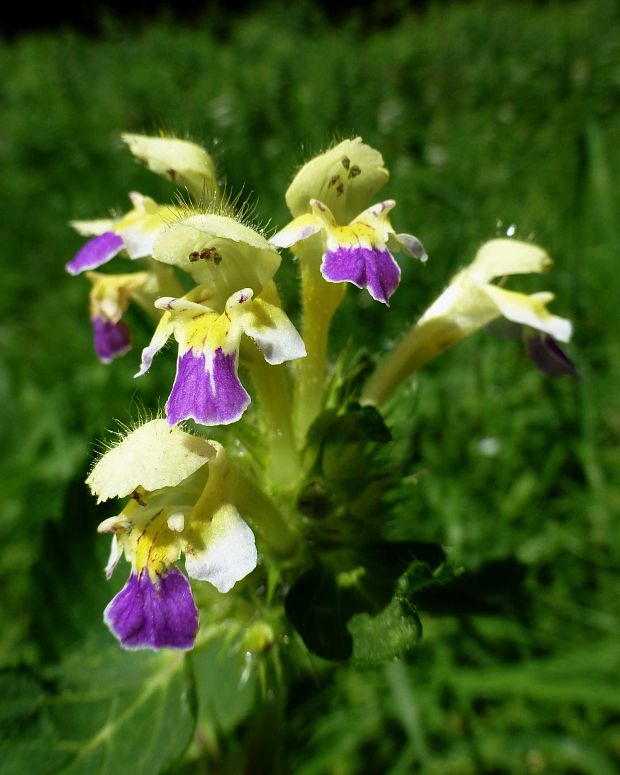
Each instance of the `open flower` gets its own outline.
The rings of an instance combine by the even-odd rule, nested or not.
[[[396,234],[388,218],[388,213],[396,204],[394,200],[387,200],[370,207],[345,226],[338,225],[332,213],[326,205],[316,199],[311,201],[312,213],[300,215],[272,238],[271,243],[279,247],[289,247],[320,232],[323,236],[324,246],[321,267],[321,272],[325,280],[335,283],[349,282],[360,288],[367,288],[372,298],[387,304],[390,297],[396,289],[400,280],[400,269],[389,249],[400,249],[423,262],[427,260],[427,255],[421,243],[417,238],[407,234]]]
[[[124,648],[161,648],[192,649],[198,628],[199,619],[188,579],[175,565],[184,553],[186,571],[191,578],[210,582],[221,592],[226,592],[256,567],[257,557],[254,535],[235,507],[229,488],[229,463],[224,449],[217,443],[192,436],[177,428],[170,428],[164,419],[155,419],[136,429],[103,456],[89,476],[87,482],[100,501],[113,497],[133,496],[120,514],[99,524],[99,532],[112,534],[112,546],[105,574],[109,578],[123,555],[131,564],[131,573],[126,584],[105,609],[104,620]]]
[[[70,224],[81,234],[86,236],[95,235],[92,239],[85,243],[71,261],[66,264],[67,271],[73,275],[97,268],[108,262],[124,249],[132,260],[152,255],[154,243],[171,220],[178,218],[181,212],[179,207],[158,204],[152,199],[133,191],[129,195],[133,208],[120,218],[88,221],[74,221]]]
[[[218,301],[209,290],[202,285],[182,298],[167,297],[157,300],[156,306],[165,311],[150,344],[143,350],[141,367],[136,377],[144,374],[150,367],[154,356],[173,334],[179,345],[176,377],[166,407],[168,422],[174,424],[189,418],[205,425],[228,424],[239,420],[251,400],[237,376],[240,342],[242,333],[252,338],[269,364],[274,365],[305,356],[305,349],[302,339],[284,312],[277,306],[261,298],[253,299],[253,291],[249,288],[236,292],[227,299],[223,312],[218,312]]]

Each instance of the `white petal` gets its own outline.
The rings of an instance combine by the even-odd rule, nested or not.
[[[142,351],[140,369],[134,376],[135,378],[142,376],[150,369],[153,359],[158,352],[164,347],[172,333],[173,329],[172,316],[168,310],[161,318],[150,342]]]
[[[551,293],[543,293],[528,295],[504,289],[489,284],[485,289],[486,294],[492,299],[503,316],[514,322],[529,326],[549,334],[556,339],[563,342],[569,341],[572,333],[572,325],[569,320],[553,315],[547,310],[545,305],[554,298]]]
[[[182,512],[178,512],[170,515],[167,519],[167,524],[170,529],[175,532],[181,532],[184,530],[185,522],[185,516]]]
[[[160,235],[164,227],[163,222],[159,228],[153,230],[145,231],[139,228],[127,228],[122,231],[123,240],[125,244],[125,248],[131,259],[136,259],[151,256],[153,251],[153,246],[156,240]]]
[[[238,307],[237,313],[240,317],[244,333],[253,339],[269,364],[274,365],[306,356],[306,351],[304,342],[288,317],[280,308],[259,298]]]
[[[123,553],[118,541],[117,535],[114,533],[111,543],[110,554],[105,569],[105,573],[106,579],[110,579]]]
[[[255,568],[257,563],[257,552],[253,532],[239,514],[235,507],[230,504],[226,504],[217,510],[209,525],[201,534],[204,541],[204,549],[197,552],[190,547],[186,547],[186,569],[189,576],[198,580],[210,581],[220,592],[228,592],[238,580],[243,578]]]

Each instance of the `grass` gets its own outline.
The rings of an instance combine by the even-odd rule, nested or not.
[[[396,225],[421,237],[431,257],[425,269],[404,265],[403,282],[389,312],[351,293],[336,320],[334,352],[352,338],[380,353],[442,288],[450,274],[470,259],[479,243],[515,225],[517,237],[536,239],[557,260],[541,286],[558,294],[553,309],[575,321],[574,357],[582,379],[552,382],[529,367],[519,347],[482,333],[427,367],[410,393],[416,426],[406,439],[416,477],[398,498],[390,530],[403,535],[442,541],[455,563],[473,571],[491,559],[514,558],[525,568],[522,585],[505,593],[506,609],[463,616],[424,614],[425,638],[412,663],[361,674],[341,668],[294,692],[287,744],[289,766],[297,773],[553,773],[613,773],[620,757],[618,686],[620,487],[619,481],[620,275],[617,269],[620,155],[620,16],[615,2],[585,0],[559,4],[499,3],[433,4],[420,16],[405,15],[396,27],[375,28],[357,14],[338,26],[303,5],[275,6],[212,32],[207,17],[184,27],[156,21],[126,30],[120,21],[107,22],[100,39],[84,38],[70,31],[30,36],[0,45],[2,124],[0,147],[5,205],[0,212],[3,312],[0,333],[1,466],[0,575],[3,584],[1,653],[6,664],[46,659],[33,633],[38,613],[33,596],[46,525],[61,520],[66,486],[82,476],[95,440],[117,419],[127,420],[142,407],[155,407],[171,375],[162,364],[155,375],[133,383],[135,353],[105,369],[92,356],[86,309],[86,281],[66,277],[62,267],[81,242],[65,223],[126,207],[126,191],[136,189],[163,199],[171,190],[133,163],[118,141],[119,131],[153,131],[162,127],[207,143],[232,190],[252,193],[259,218],[282,226],[288,219],[282,196],[296,165],[336,137],[360,134],[383,152],[392,177],[386,192],[397,200]],[[296,284],[294,265],[283,269],[283,295],[294,305]],[[137,346],[148,338],[148,322],[135,316]],[[496,455],[485,456],[483,439],[496,439]]]

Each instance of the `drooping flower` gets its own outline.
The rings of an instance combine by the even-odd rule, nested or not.
[[[106,574],[109,579],[123,554],[132,565],[128,582],[108,605],[104,613],[105,623],[125,648],[161,648],[192,649],[200,621],[188,579],[175,565],[184,553],[186,573],[192,578],[209,582],[224,593],[255,568],[257,559],[254,535],[235,507],[230,483],[229,462],[224,450],[218,443],[193,436],[157,418],[134,430],[100,459],[86,481],[100,500],[133,495],[120,514],[101,523],[98,532],[113,534]]]
[[[279,247],[290,247],[321,232],[324,240],[321,272],[325,280],[335,283],[349,282],[360,288],[367,288],[372,298],[387,304],[400,281],[400,269],[389,250],[399,249],[423,262],[427,261],[427,255],[421,243],[417,238],[407,234],[396,234],[388,218],[388,213],[396,204],[394,200],[386,200],[367,209],[345,226],[338,225],[332,213],[326,205],[317,200],[311,200],[312,213],[301,215],[270,239],[271,243]]]
[[[515,274],[542,273],[550,269],[552,261],[546,252],[538,246],[515,240],[502,238],[489,241],[480,248],[473,262],[454,277],[448,286],[404,337],[398,346],[372,376],[364,388],[361,400],[365,403],[381,404],[404,378],[424,364],[475,331],[502,317],[547,336],[552,340],[568,342],[572,333],[571,321],[548,312],[547,305],[554,298],[552,293],[544,292],[529,294],[509,290],[494,283],[495,279]]]
[[[179,345],[176,376],[166,407],[168,421],[171,425],[190,418],[204,425],[228,424],[240,419],[251,399],[237,376],[240,343],[242,334],[249,336],[261,351],[267,363],[274,365],[305,356],[305,349],[302,339],[286,315],[279,307],[263,298],[253,298],[252,288],[246,288],[231,295],[227,300],[223,311],[218,311],[219,303],[217,296],[207,286],[200,286],[182,298],[162,298],[155,303],[158,308],[165,310],[151,342],[143,351],[141,367],[136,376],[144,374],[150,367],[154,356],[173,334]]]
[[[491,281],[508,275],[546,272],[552,267],[552,261],[546,252],[537,246],[515,240],[502,238],[489,241],[480,248],[473,262],[453,278],[449,286],[421,317],[417,325],[422,325],[434,320],[447,320],[455,329],[454,334],[460,338],[502,316],[511,321],[536,329],[564,342],[569,341],[572,331],[572,326],[569,320],[551,314],[545,306],[555,297],[549,292],[526,294],[506,289]]]
[[[176,138],[163,136],[156,137],[127,133],[120,135],[135,158],[153,172],[162,176],[181,187],[185,187],[195,196],[208,200],[216,194],[218,189],[214,162],[205,149],[194,143]]]
[[[343,141],[304,164],[293,179],[286,193],[286,203],[294,218],[310,212],[312,199],[316,199],[325,204],[334,215],[338,223],[347,223],[353,219],[355,215],[363,210],[372,196],[387,182],[389,175],[380,152],[365,144],[358,137]]]
[[[152,198],[131,191],[129,197],[133,205],[132,209],[120,218],[88,221],[74,221],[70,224],[81,234],[87,236],[94,235],[66,265],[67,271],[73,275],[97,268],[107,263],[124,249],[132,260],[152,255],[154,243],[169,223],[181,215],[181,208],[169,205],[159,205]]]

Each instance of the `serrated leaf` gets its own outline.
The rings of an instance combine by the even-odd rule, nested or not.
[[[524,585],[527,567],[513,557],[500,559],[494,559],[482,564],[479,568],[455,574],[449,569],[438,578],[430,578],[424,582],[418,581],[412,596],[417,606],[438,615],[463,615],[501,613],[525,615],[532,605]]]
[[[58,775],[153,775],[163,771],[182,754],[189,743],[194,729],[194,695],[193,682],[185,664],[185,656],[179,653],[144,654],[123,652],[114,645],[106,649],[96,644],[91,648],[78,653],[54,671],[58,678],[58,690],[46,698],[45,707],[54,725],[58,748],[70,754],[65,764],[57,770]]]
[[[354,615],[347,624],[347,628],[353,639],[352,663],[359,667],[373,667],[406,655],[416,646],[423,632],[420,620],[412,606],[403,597],[394,597],[382,611],[375,615],[364,613]]]
[[[285,608],[288,618],[300,634],[309,650],[326,659],[341,661],[350,659],[354,652],[354,640],[347,625],[354,615],[363,613],[375,616],[388,606],[395,592],[398,580],[404,573],[421,564],[432,574],[432,569],[446,558],[438,545],[421,542],[405,542],[397,543],[381,542],[353,552],[338,551],[325,553],[294,582],[285,600]]]

